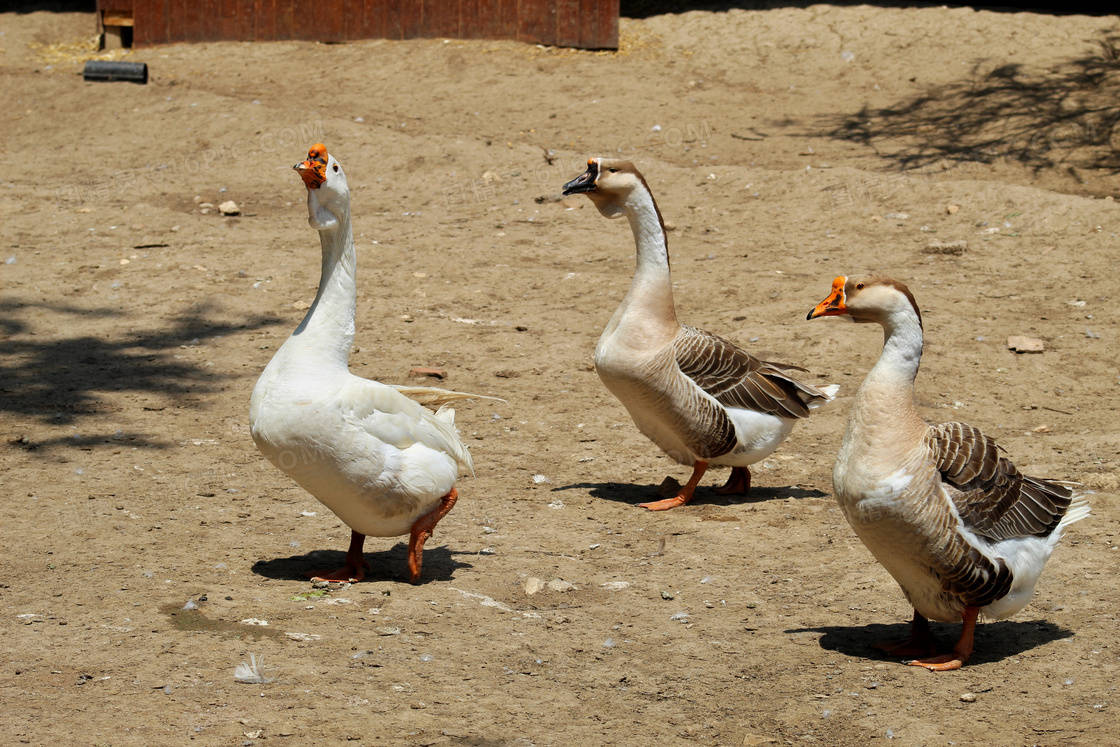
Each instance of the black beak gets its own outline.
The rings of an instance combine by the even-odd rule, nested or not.
[[[598,166],[597,162],[593,160],[589,160],[587,170],[579,176],[568,182],[563,187],[562,194],[566,196],[574,194],[588,193],[596,190],[596,183],[598,176]]]

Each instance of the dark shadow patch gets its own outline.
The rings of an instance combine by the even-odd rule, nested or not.
[[[201,365],[175,357],[181,347],[204,344],[207,340],[280,323],[279,317],[258,315],[236,323],[214,319],[211,307],[196,305],[165,326],[129,331],[108,338],[85,335],[57,337],[56,332],[66,330],[77,317],[92,318],[119,317],[123,329],[131,322],[119,311],[101,308],[81,308],[68,305],[14,300],[0,301],[3,337],[0,341],[0,410],[53,426],[77,424],[103,413],[100,394],[124,392],[155,393],[167,398],[173,406],[190,406],[192,396],[218,389],[223,378]],[[137,433],[81,434],[77,443],[66,437],[33,442],[16,433],[16,440],[28,450],[60,445],[78,445],[86,448],[125,440],[136,447],[163,448],[168,444]]]
[[[1045,620],[1029,621],[1002,621],[978,624],[976,631],[974,652],[965,666],[1001,661],[1054,641],[1072,637],[1074,632]],[[877,643],[907,639],[910,633],[910,623],[872,624],[860,626],[827,626],[784,630],[788,634],[818,632],[822,634],[819,641],[821,648],[856,658],[898,662],[906,659],[891,655],[875,647]],[[939,645],[939,651],[949,652],[960,636],[961,624],[931,623],[931,629]]]
[[[276,580],[308,582],[311,574],[342,567],[345,563],[346,552],[333,550],[316,550],[305,554],[258,561],[252,565],[252,573]],[[408,543],[400,542],[387,551],[373,552],[367,551],[362,553],[370,567],[364,581],[384,581],[409,582],[407,565]],[[469,563],[455,558],[468,555],[473,557],[477,553],[459,552],[438,545],[426,546],[423,554],[420,584],[432,581],[451,581],[457,569],[474,567]]]
[[[719,495],[711,488],[699,486],[690,505],[736,506],[789,498],[801,499],[806,498],[825,497],[830,494],[817,490],[790,486],[784,487],[773,487],[753,486],[746,495]],[[612,482],[600,483],[583,482],[554,487],[550,492],[559,492],[571,490],[587,490],[592,497],[600,499],[635,505],[671,497],[671,493],[661,492],[661,486],[648,484],[644,485]]]
[[[825,136],[869,147],[878,155],[902,171],[929,168],[946,169],[961,163],[1015,162],[1037,173],[1045,171],[1056,172],[1082,182],[1077,170],[1097,170],[1112,174],[1120,173],[1120,33],[1112,32],[1097,39],[1097,52],[1037,72],[1015,62],[994,67],[977,65],[966,78],[946,85],[932,87],[914,97],[884,108],[870,108],[822,121],[822,131],[810,133],[811,137]]]

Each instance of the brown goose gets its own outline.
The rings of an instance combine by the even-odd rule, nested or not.
[[[909,640],[884,648],[900,655],[924,657],[908,663],[934,670],[959,669],[972,653],[975,624],[979,613],[994,620],[1010,616],[1028,604],[1041,571],[1066,526],[1089,515],[1087,500],[1067,483],[1022,475],[992,439],[966,423],[927,424],[916,411],[913,386],[923,349],[923,325],[917,305],[906,285],[887,279],[852,280],[842,276],[834,280],[831,294],[808,314],[808,319],[845,314],[856,322],[876,322],[884,328],[885,340],[881,356],[857,392],[833,475],[835,495],[846,518],[871,552],[899,583],[915,611]],[[952,652],[938,655],[926,620],[963,621],[962,634]]]
[[[664,225],[650,189],[637,169],[629,162],[599,158],[589,160],[586,172],[564,185],[564,194],[586,194],[606,218],[628,217],[637,247],[637,267],[630,289],[600,337],[594,356],[596,371],[609,390],[621,400],[642,433],[674,459],[693,468],[692,476],[675,497],[639,505],[650,510],[663,510],[690,503],[697,485],[709,464],[732,466],[729,480],[717,493],[746,493],[752,479],[748,467],[771,454],[789,434],[796,420],[808,416],[811,409],[831,399],[837,387],[816,388],[798,380],[790,371],[804,371],[796,366],[759,360],[727,340],[678,322],[673,298]]]

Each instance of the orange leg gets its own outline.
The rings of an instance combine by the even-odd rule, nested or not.
[[[721,495],[743,495],[749,493],[751,482],[751,474],[748,467],[732,467],[731,473],[726,483],[722,487],[715,488],[714,493]]]
[[[421,573],[423,548],[425,542],[431,536],[435,526],[451,509],[457,501],[457,490],[453,487],[441,500],[440,505],[432,511],[416,520],[411,529],[409,545],[408,562],[411,583],[415,584],[419,582]]]
[[[351,543],[346,556],[345,565],[340,568],[324,572],[311,572],[311,581],[327,581],[355,583],[363,579],[368,568],[363,556],[363,550],[365,535],[352,531]]]
[[[971,656],[974,646],[974,634],[979,608],[975,607],[966,607],[962,615],[963,623],[961,635],[952,653],[938,655],[908,662],[912,666],[921,666],[933,671],[945,671],[959,669]]]
[[[638,504],[639,506],[651,511],[657,511],[666,510],[687,504],[692,500],[695,489],[708,466],[708,462],[701,460],[695,461],[693,472],[686,485],[683,486],[677,496],[657,501]]]
[[[931,656],[936,653],[937,643],[930,630],[928,620],[915,610],[908,638],[900,641],[885,641],[874,644],[876,648],[893,655],[904,656]]]

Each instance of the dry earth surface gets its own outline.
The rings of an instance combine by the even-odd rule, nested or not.
[[[149,85],[83,83],[76,49],[94,30],[91,14],[0,12],[3,174],[0,178],[0,461],[4,477],[0,587],[2,741],[38,744],[651,744],[879,743],[1104,744],[1118,737],[1117,467],[1118,205],[1116,18],[948,9],[816,6],[624,18],[619,53],[579,52],[506,42],[443,41],[170,45],[127,54],[151,66]],[[959,673],[932,674],[876,653],[872,641],[903,633],[910,612],[900,591],[849,530],[831,496],[830,471],[852,394],[879,351],[877,328],[803,319],[837,275],[872,271],[907,280],[923,309],[928,344],[917,395],[930,420],[964,419],[987,430],[1030,473],[1079,480],[1094,493],[1094,517],[1073,527],[1051,560],[1033,603],[1013,620],[981,625],[976,658]],[[344,589],[313,590],[302,572],[340,559],[349,533],[332,514],[263,460],[246,432],[252,382],[314,297],[319,252],[292,164],[321,139],[349,170],[360,256],[355,372],[404,384],[413,365],[445,367],[444,385],[507,399],[461,406],[457,417],[478,469],[429,544],[422,585],[406,584],[401,540],[369,540],[370,580]],[[687,477],[639,434],[589,365],[596,338],[630,282],[634,249],[625,222],[605,222],[585,199],[553,199],[589,155],[622,153],[642,167],[668,221],[680,317],[842,386],[841,396],[756,469],[751,496],[725,500],[702,488],[694,505],[658,515],[639,510],[665,476]],[[269,683],[236,683],[233,670],[255,654]],[[1042,338],[1046,352],[1016,356],[1005,344],[1016,333]],[[238,218],[203,207],[229,198],[242,208]],[[936,627],[947,645],[959,627]]]

